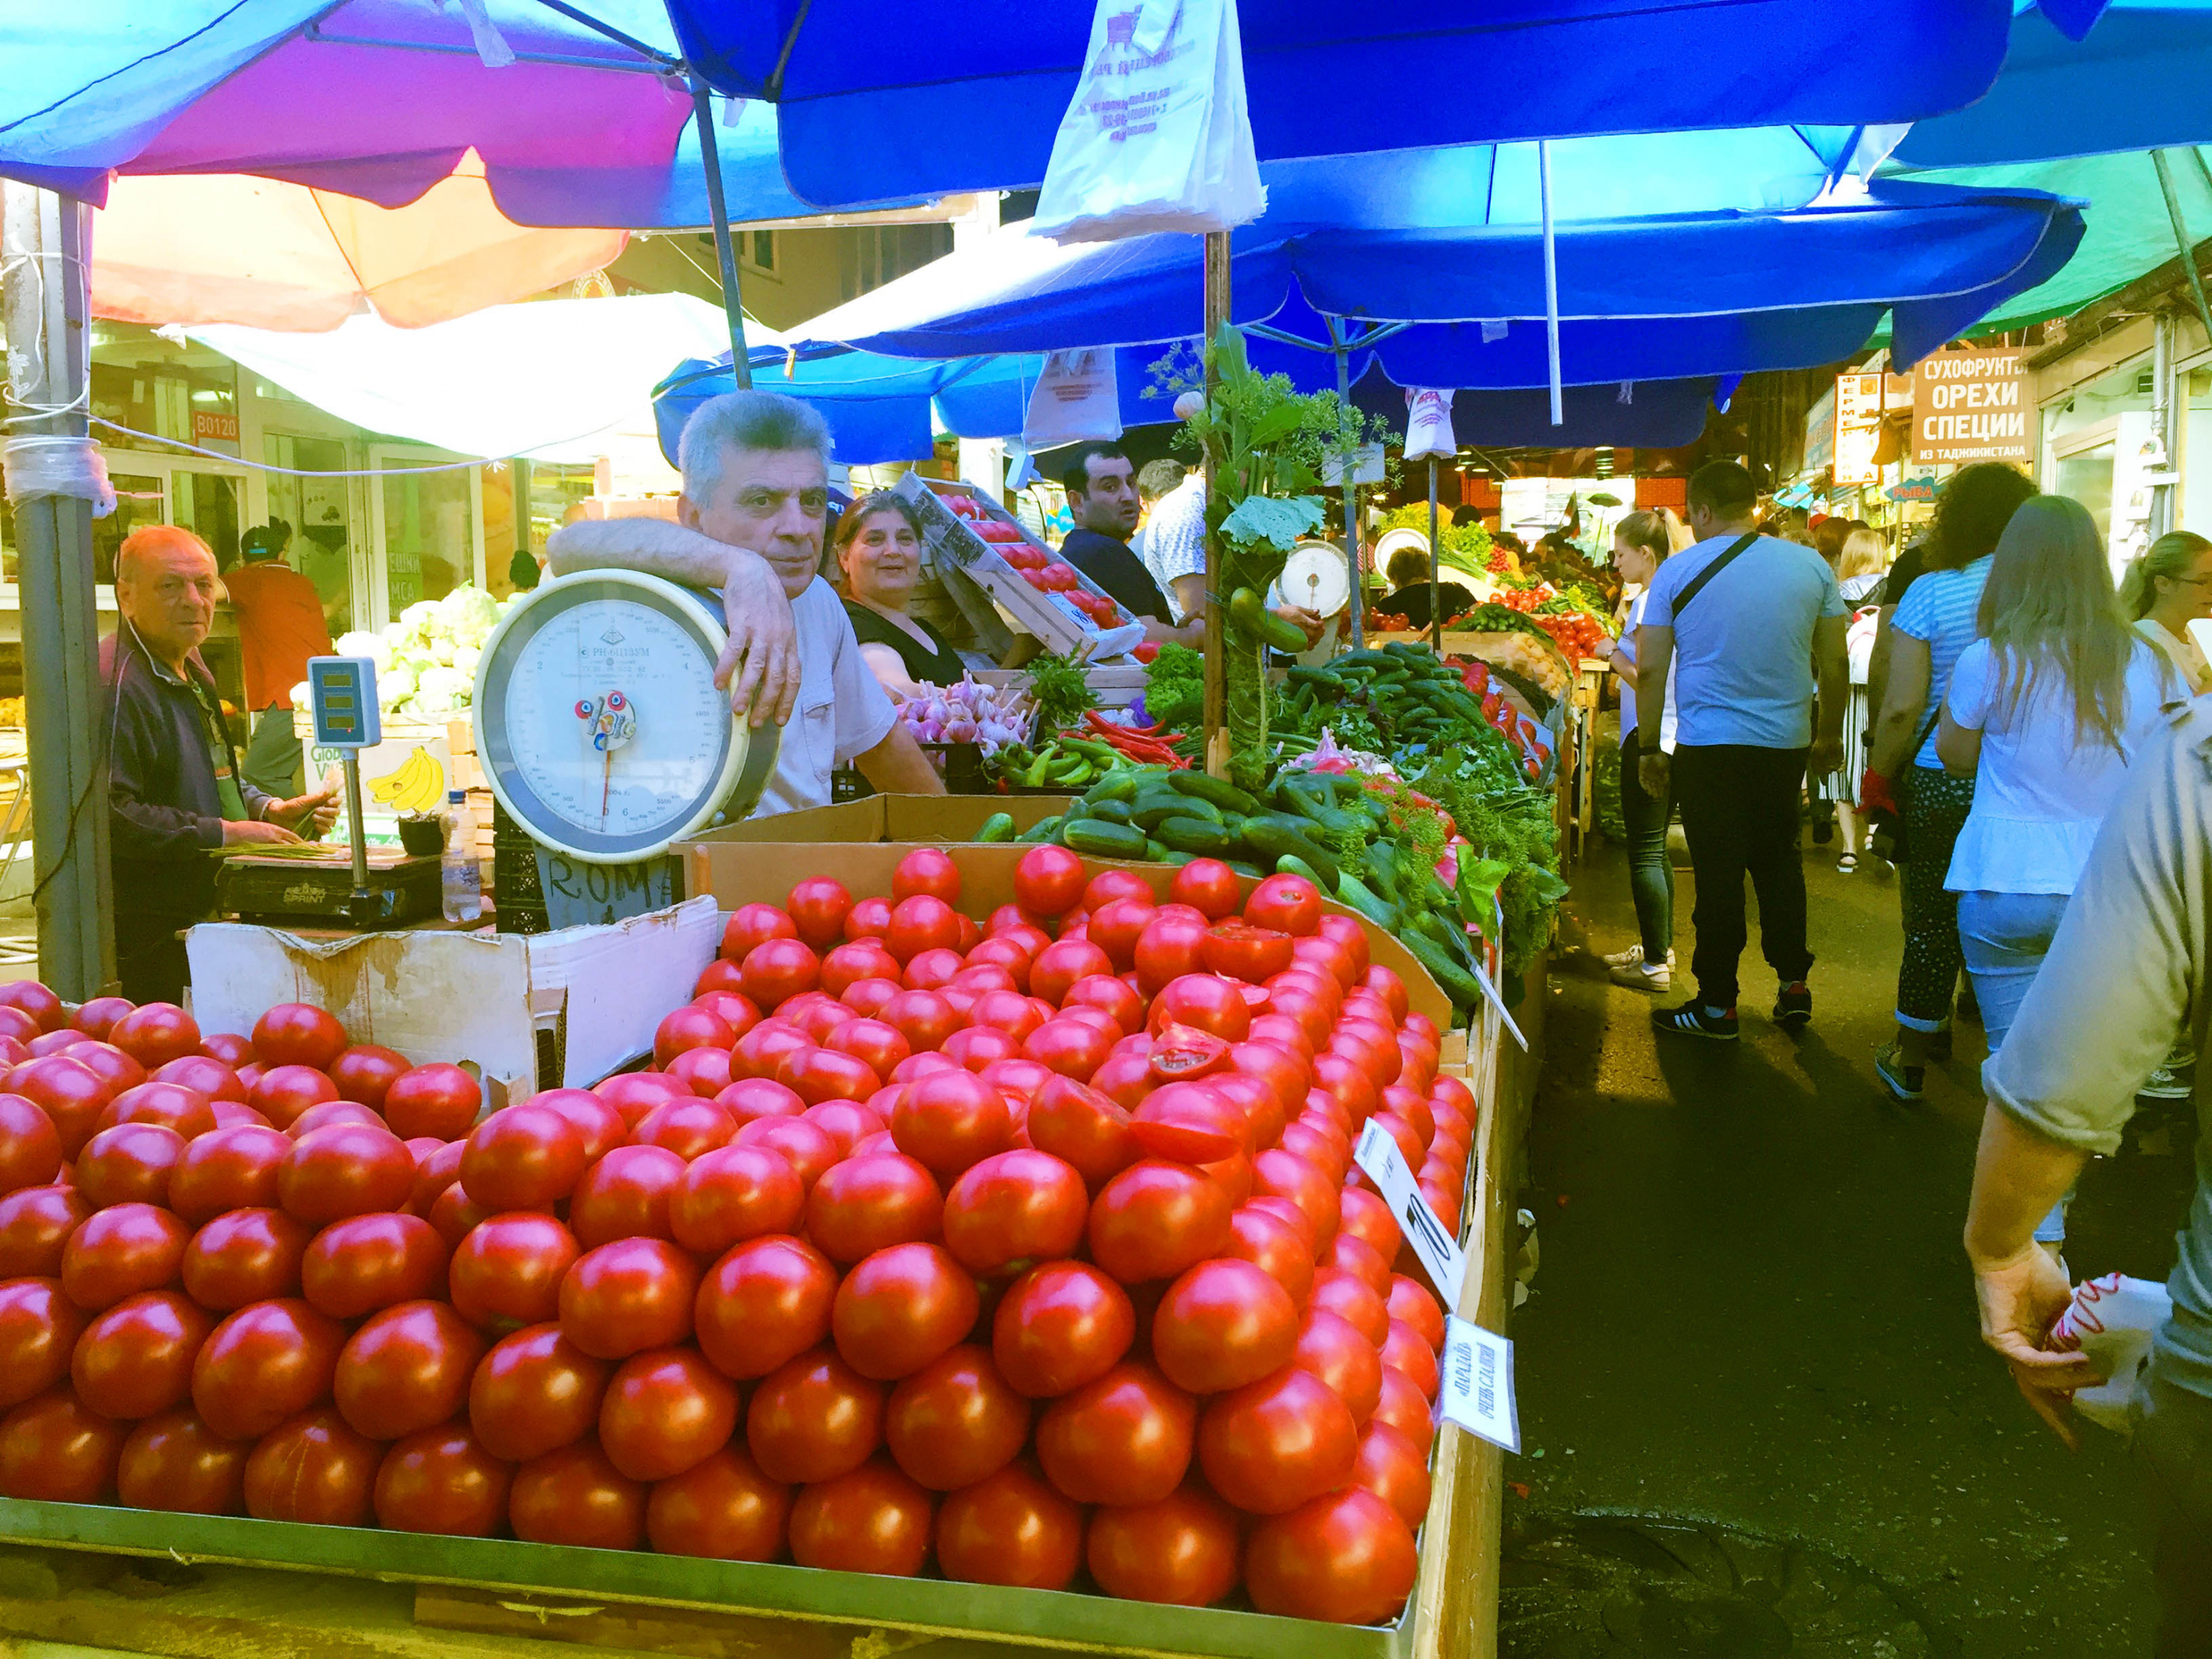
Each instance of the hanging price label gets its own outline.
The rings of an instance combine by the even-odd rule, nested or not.
[[[1465,1259],[1457,1243],[1427,1206],[1395,1140],[1371,1118],[1364,1127],[1355,1150],[1355,1161],[1373,1182],[1397,1219],[1402,1234],[1439,1291],[1447,1308],[1458,1305],[1465,1275]]]
[[[1443,1418],[1517,1455],[1521,1447],[1513,1377],[1513,1343],[1455,1315],[1449,1317],[1441,1365],[1438,1407]]]

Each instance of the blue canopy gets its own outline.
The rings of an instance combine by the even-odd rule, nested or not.
[[[1419,10],[1348,9],[1334,0],[1242,0],[1239,24],[1255,141],[1261,161],[1510,139],[1791,124],[1842,126],[1919,119],[1967,104],[1987,87],[2002,58],[2011,15],[2009,0],[1451,0]],[[667,0],[686,60],[720,91],[779,105],[786,172],[796,194],[826,208],[896,196],[1024,186],[1040,183],[1085,54],[1093,8],[1081,0]],[[2094,16],[2095,0],[2067,0]]]
[[[1681,212],[1559,223],[1556,238],[1564,379],[1569,383],[1683,379],[1832,362],[1858,348],[1888,312],[1901,358],[1909,362],[1957,336],[2004,299],[2044,280],[2063,264],[2082,234],[2080,209],[2046,193],[1885,182],[1855,198],[1788,212]],[[1232,321],[1270,324],[1326,342],[1323,316],[1414,322],[1373,349],[1401,383],[1495,388],[1547,384],[1541,239],[1533,226],[1480,223],[1446,228],[1303,228],[1273,216],[1233,237]],[[963,357],[1086,344],[1133,344],[1202,333],[1200,238],[1164,235],[1064,247],[1013,228],[889,284],[794,330],[793,340],[910,357]]]
[[[2060,15],[2055,0],[2039,11],[2027,10],[2015,20],[2002,70],[1985,96],[1950,113],[1919,119],[1896,149],[1897,161],[1917,168],[2007,164],[2212,142],[2212,0],[2112,0],[2092,30]]]
[[[1565,387],[1562,425],[1551,425],[1548,394],[1544,389],[1459,390],[1452,398],[1454,435],[1461,444],[1501,447],[1576,448],[1591,447],[1679,448],[1696,441],[1705,429],[1708,408],[1723,383],[1704,377],[1691,380]],[[1405,391],[1377,366],[1352,388],[1354,405],[1402,430],[1407,411]]]

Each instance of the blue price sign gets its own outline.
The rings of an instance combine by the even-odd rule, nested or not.
[[[307,665],[315,744],[326,747],[363,749],[375,746],[381,739],[378,703],[376,665],[372,658],[330,656],[311,658]]]

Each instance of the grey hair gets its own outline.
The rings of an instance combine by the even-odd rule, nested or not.
[[[750,389],[717,396],[700,404],[685,423],[679,441],[678,460],[684,495],[696,506],[710,501],[720,487],[729,452],[744,449],[769,452],[815,451],[827,467],[831,462],[832,441],[828,426],[819,413],[802,401],[775,392]]]

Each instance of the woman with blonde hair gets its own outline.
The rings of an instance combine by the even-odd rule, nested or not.
[[[2102,539],[2087,509],[2069,498],[2042,495],[2021,504],[1998,541],[1976,616],[1977,635],[1955,664],[1937,732],[1937,751],[1948,771],[1973,777],[1972,805],[1953,849],[1944,887],[1957,896],[1959,933],[1992,1054],[1999,1048],[2051,942],[2106,811],[2119,793],[2127,766],[2180,684],[2156,651],[2134,634],[2118,611]]]
[[[2212,617],[2212,541],[2190,532],[2174,531],[2159,538],[2130,565],[2120,587],[2120,605],[2138,634],[2161,651],[2194,696],[2212,689],[2212,667],[2187,630],[2191,621]]]
[[[1864,613],[1854,616],[1846,635],[1850,690],[1843,730],[1842,759],[1838,770],[1820,785],[1819,798],[1832,801],[1843,844],[1836,866],[1841,874],[1855,873],[1866,845],[1867,831],[1860,793],[1863,775],[1869,710],[1869,670],[1875,628],[1875,594],[1884,577],[1887,546],[1878,532],[1847,526],[1838,552],[1838,587],[1847,605]]]
[[[1846,603],[1855,605],[1866,601],[1881,586],[1887,570],[1887,544],[1881,534],[1869,527],[1856,526],[1850,528],[1842,544],[1838,565],[1839,588]]]

